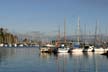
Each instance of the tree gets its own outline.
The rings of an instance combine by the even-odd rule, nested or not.
[[[4,29],[2,28],[0,28],[0,43],[4,43]]]

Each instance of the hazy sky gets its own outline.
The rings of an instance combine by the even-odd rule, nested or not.
[[[77,22],[78,15],[80,18],[80,24],[82,29],[84,30],[84,25],[86,25],[88,30],[91,30],[89,31],[93,32],[96,24],[96,20],[98,19],[100,24],[99,25],[101,32],[102,32],[106,33],[104,32],[108,29],[106,29],[108,26],[108,0],[0,0],[0,27],[3,27],[7,28],[12,31],[21,32],[35,31],[48,32],[55,32],[58,28],[59,24],[61,26],[61,30],[63,31],[64,17],[66,17],[67,22],[67,34],[71,34],[76,32]]]

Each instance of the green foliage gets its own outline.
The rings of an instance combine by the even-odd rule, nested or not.
[[[16,38],[17,37],[12,34],[7,32],[6,31],[6,30],[2,28],[0,28],[0,43],[14,43]]]

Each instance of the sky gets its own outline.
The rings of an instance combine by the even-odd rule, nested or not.
[[[90,33],[94,33],[95,28],[96,24],[96,20],[100,21],[99,22],[98,26],[99,30],[99,32],[106,33],[107,33],[108,21],[108,0],[0,0],[0,27],[6,28],[10,30],[11,31],[18,32],[22,32],[39,31],[45,33],[57,33],[58,29],[59,24],[60,25],[61,31],[62,34],[63,32],[64,16],[66,19],[66,34],[69,35],[75,34],[77,31],[78,15],[80,18],[80,25],[81,31],[87,30],[86,32]]]

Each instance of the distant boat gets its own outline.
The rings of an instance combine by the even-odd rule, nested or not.
[[[83,52],[91,52],[100,53],[98,52],[102,53],[103,51],[103,53],[107,51],[108,51],[108,48],[101,48],[103,47],[97,48],[95,47],[90,45],[86,45],[83,49]]]
[[[76,53],[84,51],[83,50],[83,48],[80,48],[80,47],[79,43],[74,43],[76,44],[72,43],[74,44],[72,49],[70,50],[72,53]]]
[[[68,53],[69,49],[70,48],[58,48],[58,53]]]
[[[18,47],[17,46],[16,42],[15,44],[13,44],[14,47]]]
[[[93,52],[94,48],[93,50],[94,46],[86,45],[85,45],[83,49],[83,52]]]
[[[95,52],[104,52],[108,51],[108,48],[95,48],[95,50],[94,48]]]
[[[94,45],[96,46],[94,48],[94,52],[104,52],[108,51],[108,50],[107,46],[106,48],[101,47],[97,48],[96,45],[96,43],[99,43],[97,41],[99,40],[97,35],[98,29],[98,25],[99,23],[97,19],[96,23],[95,34]]]
[[[106,52],[101,54],[101,55],[105,55],[108,56],[108,51]]]
[[[3,47],[5,45],[2,43],[1,42],[0,47]]]
[[[46,44],[48,45],[41,46],[40,49],[41,52],[52,52],[54,50],[55,46],[56,45]]]
[[[93,50],[93,48],[94,46],[87,45],[83,48],[76,48],[72,49],[72,53],[81,52],[92,52]]]
[[[70,48],[69,47],[65,47],[63,43],[59,48],[58,46],[57,52],[60,53],[68,53]]]
[[[8,44],[8,47],[12,47],[12,44]]]
[[[24,44],[21,43],[17,45],[20,47],[24,47]]]

